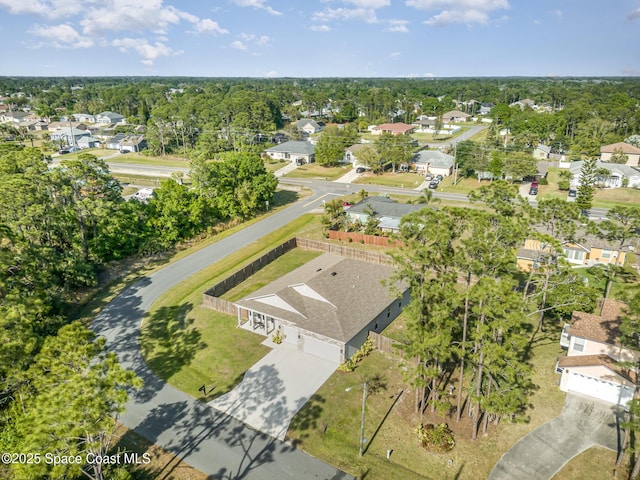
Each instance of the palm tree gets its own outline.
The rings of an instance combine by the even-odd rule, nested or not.
[[[414,203],[419,204],[423,204],[428,205],[431,203],[437,203],[441,200],[433,196],[433,191],[427,188],[421,190],[421,193],[419,197],[415,200],[414,199]]]

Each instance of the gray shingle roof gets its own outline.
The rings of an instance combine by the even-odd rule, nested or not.
[[[437,150],[422,150],[417,155],[414,160],[415,163],[429,163],[430,167],[437,168],[450,168],[453,166],[454,158],[453,156],[444,153]]]
[[[310,155],[314,154],[315,146],[309,142],[303,141],[289,141],[277,145],[273,147],[266,149],[266,152],[277,152],[297,154]]]
[[[349,208],[347,212],[350,214],[366,214],[367,206],[370,206],[378,217],[400,218],[405,215],[425,208],[425,205],[417,204],[405,204],[399,203],[389,198],[377,196],[368,197]]]
[[[392,267],[345,258],[334,254],[323,254],[237,302],[237,305],[293,323],[303,329],[343,342],[348,342],[395,300],[388,287],[382,285],[381,281],[390,279],[394,271]],[[292,308],[282,308],[273,304],[275,297]]]

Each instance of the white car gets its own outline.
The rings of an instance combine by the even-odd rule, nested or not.
[[[142,201],[144,201],[148,200],[152,197],[153,193],[153,189],[151,188],[143,188],[139,190],[132,197]]]

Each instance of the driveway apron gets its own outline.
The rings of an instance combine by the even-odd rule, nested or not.
[[[327,380],[336,369],[337,364],[297,350],[294,345],[280,344],[246,372],[242,382],[230,392],[208,403],[209,405],[249,425],[259,431],[276,438],[283,440],[293,417],[322,384]]]
[[[572,458],[591,447],[598,446],[617,451],[623,434],[619,425],[623,420],[623,410],[610,404],[577,394],[567,394],[562,412],[559,416],[540,426],[522,438],[509,450],[500,459],[489,476],[489,480],[543,480],[550,479]]]

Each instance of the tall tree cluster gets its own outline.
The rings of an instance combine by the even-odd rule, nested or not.
[[[579,218],[577,211],[558,211],[563,207],[543,205],[544,213],[539,213],[516,201],[516,191],[512,185],[499,181],[478,190],[474,198],[488,206],[489,211],[447,207],[437,210],[427,208],[402,218],[399,236],[405,247],[394,256],[398,267],[397,277],[411,288],[411,301],[406,310],[408,324],[404,344],[406,377],[415,390],[415,412],[451,408],[446,389],[452,386],[457,390],[456,407],[458,421],[465,412],[472,418],[472,438],[485,431],[490,423],[505,419],[514,420],[525,415],[533,387],[529,362],[530,344],[543,315],[564,314],[563,306],[590,309],[597,293],[578,283],[569,268],[564,268],[561,255],[531,271],[528,281],[517,269],[515,252],[532,233],[529,226],[542,223],[561,224],[560,217],[571,222]],[[450,383],[457,372],[458,383]],[[571,283],[572,290],[562,289]]]

